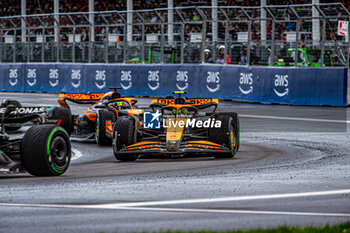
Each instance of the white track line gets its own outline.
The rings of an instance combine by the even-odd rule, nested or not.
[[[82,155],[81,151],[80,151],[76,149],[72,148],[72,155],[71,160],[75,160],[81,157]]]
[[[125,207],[113,206],[91,205],[65,205],[35,204],[1,203],[0,206],[15,207],[22,207],[43,208],[76,209],[91,209],[116,210],[139,211],[146,211],[169,212],[181,212],[204,213],[229,214],[248,214],[271,215],[283,215],[304,216],[327,217],[350,217],[350,213],[341,213],[319,212],[305,212],[283,211],[274,211],[252,210],[241,210],[219,209],[205,209],[183,208],[166,208],[144,207]]]
[[[350,213],[333,213],[311,212],[304,212],[282,211],[271,211],[249,210],[241,210],[219,209],[204,209],[182,208],[165,208],[143,207],[121,207],[115,209],[119,209],[128,210],[149,211],[153,211],[176,212],[186,212],[209,213],[215,213],[238,214],[251,214],[274,215],[284,215],[307,216],[312,216],[333,217],[350,217]]]
[[[273,116],[261,115],[251,115],[239,114],[239,117],[248,118],[252,118],[271,119],[283,120],[302,121],[307,121],[316,122],[335,123],[339,123],[350,124],[350,121],[348,120],[338,120],[326,119],[308,118],[290,117]]]
[[[244,196],[238,196],[222,198],[191,199],[183,200],[160,201],[140,202],[105,204],[82,205],[76,204],[36,204],[14,203],[0,203],[0,206],[17,207],[24,207],[47,208],[74,208],[97,209],[113,209],[136,210],[172,211],[193,212],[206,212],[215,211],[215,213],[245,213],[268,214],[302,215],[325,216],[343,216],[350,217],[350,213],[323,213],[301,212],[266,211],[260,211],[254,210],[250,211],[246,210],[220,210],[192,209],[170,208],[148,208],[144,206],[170,205],[183,204],[206,203],[234,201],[259,200],[272,199],[287,198],[334,195],[345,194],[350,193],[350,189],[345,189],[343,190],[337,190],[313,192],[294,193],[280,194],[258,195]]]
[[[294,193],[278,194],[256,195],[238,196],[218,198],[191,199],[180,200],[160,201],[139,202],[125,203],[107,204],[103,204],[100,206],[123,207],[129,207],[146,206],[169,205],[183,204],[206,203],[236,201],[259,200],[270,199],[291,198],[300,197],[321,196],[330,195],[345,194],[350,193],[350,189],[346,189],[342,190],[338,190],[324,191],[312,192]]]

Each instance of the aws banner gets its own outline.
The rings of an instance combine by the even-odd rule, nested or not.
[[[104,92],[108,91],[108,87],[122,87],[121,94],[133,96],[164,96],[171,95],[172,91],[177,90],[188,91],[188,97],[215,97],[223,99],[227,99],[267,103],[278,103],[298,105],[323,105],[346,106],[348,95],[348,73],[346,68],[308,68],[227,66],[219,65],[122,65],[50,63],[44,64],[0,64],[0,91],[43,92],[64,92],[73,93]]]

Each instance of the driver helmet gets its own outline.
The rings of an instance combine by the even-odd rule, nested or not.
[[[188,115],[188,111],[185,109],[181,109],[177,111],[176,109],[173,109],[173,113],[174,115],[177,114],[181,114]]]
[[[116,108],[119,109],[123,109],[127,108],[127,103],[124,101],[116,101],[111,104],[111,105]]]

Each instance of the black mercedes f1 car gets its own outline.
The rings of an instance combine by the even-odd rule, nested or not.
[[[69,165],[71,157],[71,146],[69,136],[71,129],[71,115],[69,109],[65,109],[60,107],[22,107],[18,101],[14,100],[4,100],[0,106],[0,173],[27,172],[33,175],[40,176],[55,176],[62,175],[67,169]]]

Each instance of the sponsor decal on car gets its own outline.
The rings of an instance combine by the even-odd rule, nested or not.
[[[79,99],[81,100],[88,99],[90,100],[91,98],[94,99],[100,99],[107,93],[91,93],[87,94],[81,93],[60,93],[59,96],[60,98],[64,98]]]
[[[25,114],[42,113],[53,107],[19,107],[21,108],[16,108],[16,110],[11,112],[14,114]],[[5,113],[6,109],[7,108],[0,108],[0,114],[1,114]]]
[[[205,98],[188,98],[187,100],[186,98],[186,103],[188,103],[194,106],[197,105],[202,105],[207,104],[213,102],[218,102],[218,100],[217,99]],[[154,102],[157,102],[161,104],[169,105],[173,105],[175,102],[175,100],[174,99],[170,99],[164,98],[166,99],[158,99]]]

